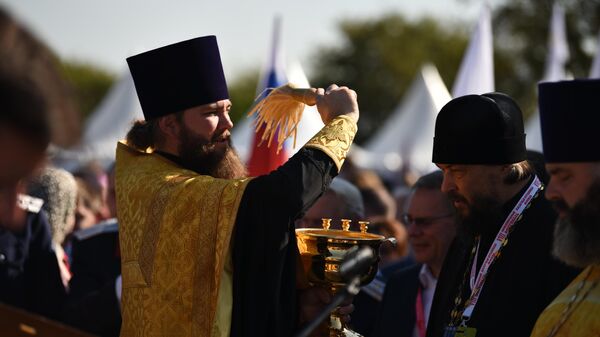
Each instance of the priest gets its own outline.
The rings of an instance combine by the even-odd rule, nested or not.
[[[563,264],[551,255],[552,231],[555,215],[549,202],[543,198],[543,185],[532,164],[526,160],[525,137],[521,110],[509,96],[499,93],[488,93],[481,95],[469,95],[456,98],[445,105],[437,115],[433,151],[433,161],[443,171],[444,177],[441,190],[450,196],[459,217],[457,237],[449,248],[439,276],[427,327],[427,337],[455,336],[486,337],[505,336],[528,337],[539,314],[562,289],[574,278],[578,271]]]
[[[592,148],[597,142],[597,127],[599,123],[597,95],[600,90],[600,79],[540,83],[538,93],[544,153],[547,162],[546,166],[551,177],[546,194],[547,198],[553,202],[559,211],[559,216],[554,233],[553,253],[561,260],[570,265],[584,269],[574,281],[553,300],[537,320],[532,337],[598,336],[600,331],[600,152]]]
[[[298,257],[293,221],[315,202],[339,172],[356,132],[359,113],[356,93],[348,88],[331,85],[327,90],[313,89],[317,96],[317,108],[326,126],[285,164],[268,175],[248,179],[244,166],[230,145],[230,130],[233,125],[229,117],[231,105],[215,36],[206,36],[181,42],[133,56],[127,59],[145,119],[134,124],[125,141],[118,143],[116,158],[116,188],[122,262],[122,336],[290,336],[306,317],[302,313],[318,302],[314,293],[299,290],[302,273],[297,261]]]

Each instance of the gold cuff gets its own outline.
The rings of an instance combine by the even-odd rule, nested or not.
[[[318,132],[304,147],[319,149],[331,158],[337,166],[338,172],[340,170],[357,131],[357,124],[352,118],[344,115],[342,115],[335,118]]]

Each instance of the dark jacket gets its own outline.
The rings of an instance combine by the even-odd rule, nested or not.
[[[76,232],[73,237],[73,244],[71,270],[73,275],[70,282],[70,291],[64,317],[65,322],[82,330],[104,337],[118,337],[120,332],[121,318],[119,303],[116,295],[115,282],[121,271],[117,224],[115,219],[90,228]]]
[[[472,316],[467,326],[477,328],[477,336],[494,337],[499,336],[528,337],[540,313],[571,281],[578,274],[579,270],[568,267],[554,258],[551,254],[553,231],[556,216],[551,206],[541,192],[532,202],[529,208],[524,211],[522,219],[516,223],[500,256],[491,267]],[[451,244],[440,274],[429,319],[427,337],[440,337],[449,321],[459,287],[463,284],[463,301],[470,293],[469,282],[464,277],[473,244],[473,239],[458,237]],[[495,221],[480,224],[483,229],[477,266],[480,267],[490,246],[506,217],[527,189],[527,185],[503,206],[503,214]]]
[[[366,337],[371,337],[376,323],[378,319],[378,312],[386,285],[390,277],[395,274],[415,264],[414,257],[410,255],[399,260],[389,264],[380,269],[375,278],[368,286],[362,288],[360,292],[353,299],[354,310],[351,316],[351,320],[349,324],[353,331],[357,332]],[[367,287],[371,287],[371,292],[367,291]]]
[[[415,304],[418,290],[420,286],[419,275],[422,265],[418,264],[402,270],[391,276],[386,285],[384,295],[378,313],[378,317],[372,337],[412,337],[416,321]]]
[[[52,245],[48,221],[44,213],[36,209],[28,209],[26,217],[26,224],[21,232],[17,233],[6,230],[0,225],[0,302],[54,319],[59,319],[61,311],[65,301],[66,293],[61,278],[57,258]]]

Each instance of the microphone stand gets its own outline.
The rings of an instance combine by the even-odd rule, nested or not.
[[[360,276],[354,276],[348,284],[343,288],[335,295],[330,303],[320,312],[318,316],[309,323],[296,334],[295,337],[308,337],[331,313],[334,310],[349,296],[355,296],[360,290],[359,286],[360,284]]]

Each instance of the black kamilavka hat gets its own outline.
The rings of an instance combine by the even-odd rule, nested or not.
[[[229,98],[226,81],[223,70],[216,38],[215,36],[206,36],[184,41],[152,50],[127,58],[128,65],[133,78],[145,119],[148,120],[184,110],[196,106],[215,102]]]
[[[600,155],[598,131],[600,124],[600,79],[578,80],[540,83],[538,87],[539,93],[538,97],[545,162],[553,163],[566,162],[589,162],[600,161]]]
[[[478,164],[491,165],[516,163],[526,159],[525,137],[523,123],[522,114],[516,103],[507,95],[500,93],[489,93],[481,95],[467,95],[453,99],[440,110],[436,120],[433,153],[433,162],[441,164]]]

